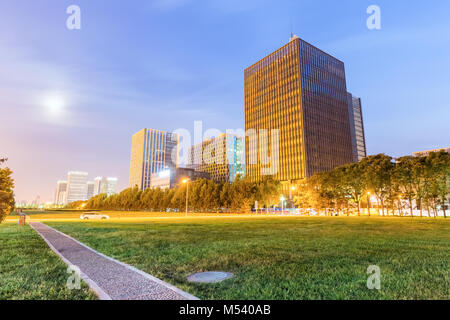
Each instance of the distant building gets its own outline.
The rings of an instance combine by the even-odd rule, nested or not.
[[[94,195],[94,186],[95,186],[94,182],[90,181],[88,181],[87,184],[87,199],[89,199],[93,197]]]
[[[224,182],[233,182],[237,175],[244,176],[245,172],[244,157],[244,139],[235,135],[223,133],[217,137],[207,140],[198,145],[195,145],[191,147],[189,154],[188,167],[198,172],[204,172],[209,174],[212,180]]]
[[[114,177],[106,177],[108,178],[103,177],[101,183],[100,189],[100,193],[105,194],[107,194],[107,196],[110,196],[116,193],[118,179]]]
[[[413,155],[415,157],[425,157],[429,155],[430,153],[435,152],[446,151],[444,152],[450,153],[450,148],[440,148],[442,149],[426,150],[427,151],[414,152]]]
[[[253,181],[261,181],[266,174],[271,174],[274,179],[286,183],[296,182],[319,172],[328,171],[336,167],[353,162],[353,158],[344,63],[323,51],[294,35],[287,44],[244,70],[245,112],[245,132],[252,131],[259,135],[256,143],[250,143],[250,137],[246,137],[245,152],[245,176]],[[265,151],[266,141],[261,141],[261,130],[267,130],[270,136],[273,130],[279,130],[279,143],[273,151],[279,153],[279,160],[276,164],[276,171],[271,170],[267,173],[264,169],[268,167],[261,158],[261,150]]]
[[[137,186],[142,190],[151,187],[151,175],[168,169],[175,170],[178,165],[178,148],[179,138],[176,134],[153,129],[144,129],[133,135],[132,142],[130,165],[130,170],[129,187]]]
[[[96,177],[94,180],[94,196],[99,195],[101,192],[102,177]]]
[[[62,205],[66,204],[66,197],[67,185],[67,181],[58,181],[57,184],[55,195],[54,204],[58,205]]]
[[[352,95],[351,93],[347,93],[348,101],[348,107],[350,119],[350,128],[352,143],[353,161],[357,162],[361,160],[367,156],[366,150],[366,146],[364,128],[363,120],[361,103],[361,99]]]
[[[210,175],[207,173],[202,172],[198,172],[193,169],[187,168],[177,168],[174,170],[169,169],[152,174],[151,179],[151,188],[155,188],[168,189],[173,188],[179,186],[183,179],[187,178],[192,181],[200,178],[209,179]]]
[[[72,171],[68,173],[67,186],[67,192],[66,203],[69,203],[82,200],[87,200],[88,190],[88,173],[84,172],[78,172]]]

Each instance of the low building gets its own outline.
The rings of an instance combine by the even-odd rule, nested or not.
[[[446,151],[444,152],[450,153],[450,148],[443,148],[439,149],[429,150],[424,151],[414,152],[413,155],[415,157],[425,157],[429,155],[430,153],[435,152]]]
[[[174,170],[168,169],[152,174],[150,181],[150,187],[153,188],[170,189],[179,186],[183,179],[187,178],[192,181],[201,178],[205,179],[209,179],[211,177],[208,173],[196,171],[194,169],[186,168],[177,168]]]

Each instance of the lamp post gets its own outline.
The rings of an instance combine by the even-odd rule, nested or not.
[[[366,194],[368,195],[367,199],[368,211],[368,215],[370,218],[370,199],[371,193],[369,192]]]
[[[283,195],[280,197],[281,205],[281,210],[282,216],[284,212],[283,207],[283,206],[285,199]]]
[[[186,184],[186,189],[187,187],[186,194],[186,218],[188,215],[188,200],[189,184],[189,179],[186,178],[181,181],[183,182],[181,183]]]

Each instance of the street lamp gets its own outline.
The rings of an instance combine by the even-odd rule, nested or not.
[[[283,195],[280,197],[281,205],[281,213],[283,214],[284,211],[283,208],[284,203],[285,199]]]
[[[191,181],[187,178],[186,178],[182,180],[182,182],[184,185],[185,183],[187,188],[186,193],[186,218],[188,214],[188,197],[189,185],[189,181]]]
[[[371,193],[369,192],[366,194],[368,195],[367,199],[368,211],[368,215],[370,218],[370,199]]]

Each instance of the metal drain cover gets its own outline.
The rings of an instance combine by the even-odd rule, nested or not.
[[[196,273],[191,275],[187,277],[188,282],[207,283],[216,283],[230,278],[233,277],[233,274],[226,272],[203,272],[199,273]]]

